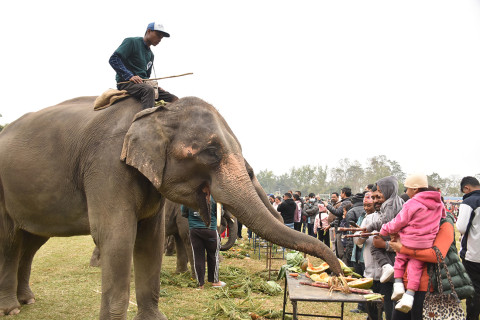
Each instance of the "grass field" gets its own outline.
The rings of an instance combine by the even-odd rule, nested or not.
[[[207,284],[205,290],[196,290],[195,282],[189,274],[175,275],[175,257],[164,257],[161,293],[159,308],[169,319],[251,319],[249,312],[257,314],[267,314],[270,318],[281,319],[283,292],[272,295],[264,288],[268,276],[264,254],[258,260],[258,250],[255,255],[248,240],[245,236],[233,249],[227,252],[220,266],[220,279],[228,283],[224,289],[213,288]],[[52,238],[40,249],[35,258],[32,269],[31,286],[37,300],[35,304],[21,307],[21,313],[11,318],[17,320],[29,319],[42,320],[79,320],[98,319],[99,315],[101,293],[100,269],[89,267],[89,258],[95,246],[90,236],[65,238]],[[340,315],[340,303],[299,303],[299,311],[305,313],[315,313],[333,315]],[[128,319],[133,319],[137,311],[133,278],[132,274],[130,301],[128,312]],[[353,314],[348,311],[355,308],[355,304],[345,304],[345,320],[362,320],[366,318],[365,314]],[[274,260],[274,267],[278,269],[286,260]],[[250,259],[237,258],[249,253]],[[291,310],[291,304],[287,303],[287,310]],[[283,281],[276,282],[283,288]],[[299,319],[311,319],[303,316]],[[314,259],[314,264],[320,261]]]

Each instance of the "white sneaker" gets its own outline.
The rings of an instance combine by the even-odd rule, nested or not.
[[[394,274],[394,268],[389,264],[385,264],[382,268],[382,274],[380,278],[380,282],[383,283],[385,283],[391,280]]]
[[[212,287],[215,288],[221,288],[227,285],[226,284],[226,283],[222,281],[217,282],[219,283],[212,284]]]
[[[396,303],[395,309],[399,311],[404,313],[408,313],[411,309],[413,305],[414,298],[413,296],[408,294],[404,294],[397,304]]]
[[[403,281],[398,283],[394,283],[393,286],[393,292],[390,300],[397,301],[400,299],[401,299],[405,292]]]

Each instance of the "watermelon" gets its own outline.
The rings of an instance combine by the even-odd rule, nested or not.
[[[310,277],[313,281],[318,282],[320,282],[327,283],[330,277],[329,276],[326,272],[322,272],[324,273],[316,274],[312,274]]]
[[[348,282],[348,286],[352,288],[365,289],[369,289],[372,287],[373,283],[373,278],[362,278],[352,281]]]
[[[329,265],[325,262],[318,266],[319,267],[308,266],[306,270],[310,275],[315,274],[319,274],[325,272],[329,267]]]

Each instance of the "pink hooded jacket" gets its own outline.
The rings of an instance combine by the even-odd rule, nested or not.
[[[440,218],[445,217],[445,209],[441,200],[441,196],[440,192],[434,191],[424,191],[417,194],[405,203],[402,209],[394,219],[382,226],[380,233],[383,237],[389,234],[399,233],[402,244],[409,248],[416,249],[433,247],[432,246],[439,229]]]

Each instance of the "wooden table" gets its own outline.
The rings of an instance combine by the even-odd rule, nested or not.
[[[315,287],[307,285],[301,285],[300,282],[311,282],[310,278],[306,278],[304,274],[299,274],[298,278],[289,276],[287,271],[285,278],[285,283],[283,307],[283,315],[282,319],[285,319],[285,314],[289,314],[293,315],[293,320],[297,320],[299,315],[301,316],[325,318],[330,318],[343,319],[344,307],[344,303],[351,303],[366,302],[365,298],[360,294],[354,294],[352,293],[346,294],[339,291],[334,291],[330,294],[329,290],[324,288]],[[306,314],[298,313],[297,302],[299,301],[316,302],[332,302],[341,303],[341,312],[340,316],[322,315]],[[287,290],[288,292],[288,299],[291,301],[293,310],[292,313],[285,312],[287,300]],[[382,303],[381,299],[368,302]],[[381,317],[381,308],[379,311]]]

